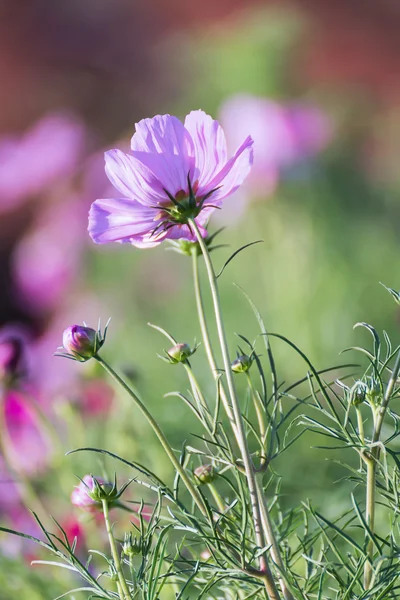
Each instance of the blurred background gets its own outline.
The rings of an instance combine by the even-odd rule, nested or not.
[[[170,466],[146,424],[94,367],[53,357],[66,326],[84,321],[93,326],[112,317],[106,355],[132,379],[177,449],[190,439],[190,416],[177,399],[164,399],[164,393],[188,387],[183,372],[156,359],[167,343],[147,325],[148,320],[165,328],[181,341],[191,342],[199,333],[192,289],[190,260],[161,248],[145,251],[120,246],[94,246],[86,233],[88,208],[96,198],[117,196],[104,175],[102,151],[114,147],[127,148],[137,120],[166,112],[183,118],[192,109],[202,108],[223,123],[232,153],[249,132],[255,139],[255,165],[249,180],[216,217],[210,230],[226,225],[219,242],[230,246],[213,254],[218,266],[238,247],[259,238],[265,241],[245,251],[228,267],[220,281],[233,355],[237,342],[235,331],[253,339],[258,333],[252,314],[232,280],[244,287],[262,312],[269,330],[288,336],[321,368],[346,362],[339,354],[348,345],[370,343],[365,334],[351,329],[354,323],[364,320],[389,331],[394,343],[399,343],[399,311],[380,283],[399,289],[400,189],[400,6],[397,0],[263,0],[141,1],[113,0],[1,0],[0,11],[0,373],[4,381],[1,410],[0,519],[5,526],[38,534],[27,506],[48,519],[53,514],[71,536],[78,535],[78,552],[99,545],[94,518],[81,515],[68,499],[77,480],[87,472],[101,475],[105,466],[93,455],[63,456],[67,450],[81,446],[99,446],[145,463],[162,477],[171,478]],[[28,564],[39,552],[35,545],[1,534],[1,586],[3,600],[19,595],[33,600],[53,597],[64,591],[62,576]],[[304,436],[296,452],[288,452],[274,468],[286,477],[282,495],[291,503],[310,497],[320,507],[342,473],[335,463],[319,460],[315,437]],[[273,342],[281,380],[291,382],[304,375],[307,369],[286,345]],[[207,392],[214,394],[201,348],[192,361]],[[345,501],[347,486],[336,484],[333,489],[337,505]],[[131,486],[130,497],[140,499],[143,490]],[[130,517],[121,517],[123,530]],[[117,465],[106,464],[111,474]]]

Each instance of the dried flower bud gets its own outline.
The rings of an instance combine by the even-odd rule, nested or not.
[[[250,356],[246,355],[240,355],[242,356],[238,356],[232,363],[231,366],[231,370],[235,373],[243,373],[247,372],[250,368],[252,364],[253,360]]]
[[[366,400],[366,396],[368,391],[368,387],[365,383],[361,381],[357,381],[350,390],[350,401],[353,406],[358,406]]]
[[[90,327],[75,325],[66,328],[63,334],[63,346],[68,355],[82,362],[86,361],[96,355],[101,345],[98,332]]]
[[[192,350],[188,344],[184,343],[178,343],[167,351],[167,354],[172,364],[178,364],[176,363],[184,362],[195,352],[196,348]]]
[[[125,534],[124,541],[122,549],[124,554],[130,557],[138,555],[142,552],[141,544],[141,540],[136,537],[133,537],[131,532]]]
[[[209,464],[207,465],[202,465],[196,468],[193,473],[195,481],[199,485],[205,484],[204,485],[212,483],[216,477],[216,473],[213,465]]]

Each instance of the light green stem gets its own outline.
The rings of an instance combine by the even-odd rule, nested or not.
[[[371,445],[371,451],[369,460],[367,460],[367,475],[366,498],[366,520],[371,532],[374,533],[375,521],[375,503],[376,481],[376,469],[380,454],[380,449],[379,445],[382,427],[387,408],[395,386],[400,370],[400,350],[396,358],[392,373],[386,388],[382,402],[374,414],[374,428]],[[373,541],[369,539],[367,547],[367,555],[368,559],[365,564],[364,571],[364,589],[370,589],[372,577],[372,565],[374,549]]]
[[[250,391],[257,417],[259,429],[261,445],[260,452],[260,467],[264,466],[267,458],[265,450],[266,432],[267,432],[266,427],[264,416],[264,408],[256,391],[253,385],[249,372],[246,372],[246,375]]]
[[[214,353],[212,347],[206,319],[200,284],[198,266],[198,256],[197,249],[195,246],[192,252],[193,266],[194,285],[197,309],[202,337],[209,365],[215,381],[218,380],[220,373],[218,369]],[[220,381],[220,394],[223,405],[235,435],[237,438],[236,426],[231,406],[228,399],[224,385]]]
[[[357,405],[356,408],[357,421],[358,429],[358,433],[361,441],[364,446],[365,444],[364,428],[362,414],[360,409]]]
[[[221,496],[214,485],[211,482],[208,486],[215,501],[220,512],[224,513],[226,509],[226,506]]]
[[[267,502],[261,483],[258,479],[256,479],[258,496],[260,500],[261,514],[262,523],[267,545],[269,546],[272,558],[279,570],[279,583],[285,600],[294,600],[293,597],[286,584],[285,567],[281,555],[280,549],[275,536]]]
[[[191,496],[203,515],[207,515],[207,509],[201,496],[177,458],[176,457],[166,437],[153,417],[142,402],[126,383],[112,368],[107,362],[98,355],[95,358],[116,382],[128,393],[147,420],[150,425],[157,436],[166,453],[174,467],[180,476]]]
[[[189,219],[189,226],[194,230],[203,255],[206,267],[213,301],[215,316],[225,372],[237,435],[237,440],[239,445],[246,475],[250,498],[256,542],[260,548],[264,548],[264,537],[262,528],[259,501],[257,492],[254,468],[250,455],[245,434],[244,425],[231,369],[231,363],[223,321],[217,279],[211,259],[206,245],[195,221]],[[260,567],[264,574],[264,581],[267,592],[271,600],[279,600],[279,594],[277,589],[265,555],[260,558]]]
[[[131,600],[131,596],[123,573],[120,558],[115,539],[113,534],[109,516],[109,506],[107,500],[102,500],[102,504],[105,524],[108,537],[110,545],[111,552],[113,559],[118,578],[118,582],[119,584],[118,589],[120,596],[121,600]]]

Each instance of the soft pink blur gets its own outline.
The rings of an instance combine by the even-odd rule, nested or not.
[[[0,213],[15,209],[24,202],[48,189],[58,178],[69,176],[76,166],[83,152],[86,132],[83,125],[79,119],[73,115],[51,114],[40,120],[21,136],[9,136],[0,138]]]
[[[30,475],[42,472],[46,467],[51,457],[52,452],[50,444],[46,437],[34,406],[34,399],[16,390],[10,390],[5,393],[2,401],[3,419],[3,442],[8,462],[17,473],[21,472]]]
[[[229,147],[234,148],[245,133],[251,135],[254,140],[254,163],[253,168],[242,189],[249,194],[258,197],[265,197],[273,191],[285,170],[309,160],[325,148],[332,136],[332,123],[326,114],[315,106],[299,104],[281,104],[266,98],[243,94],[229,97],[220,108],[220,119],[225,131]]]

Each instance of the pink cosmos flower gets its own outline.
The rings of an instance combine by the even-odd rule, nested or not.
[[[187,224],[189,219],[195,219],[203,235],[208,235],[204,227],[214,209],[221,206],[223,200],[238,189],[250,171],[253,159],[252,140],[248,135],[229,160],[224,132],[219,123],[200,110],[187,114],[184,124],[178,118],[168,115],[159,115],[150,119],[144,119],[136,124],[136,131],[131,140],[131,152],[127,154],[115,149],[105,153],[106,173],[115,188],[122,194],[123,198],[95,200],[89,214],[89,233],[95,243],[128,242],[135,246],[145,248],[155,246],[167,238],[180,238],[193,239],[194,235]]]
[[[254,166],[246,184],[247,191],[256,196],[264,197],[273,191],[283,171],[291,167],[308,160],[322,150],[328,143],[332,135],[332,125],[326,114],[315,106],[298,104],[280,104],[266,98],[243,94],[239,94],[228,99],[221,107],[221,121],[226,132],[228,142],[233,148],[242,137],[245,131],[250,133],[254,140],[255,152]]]

